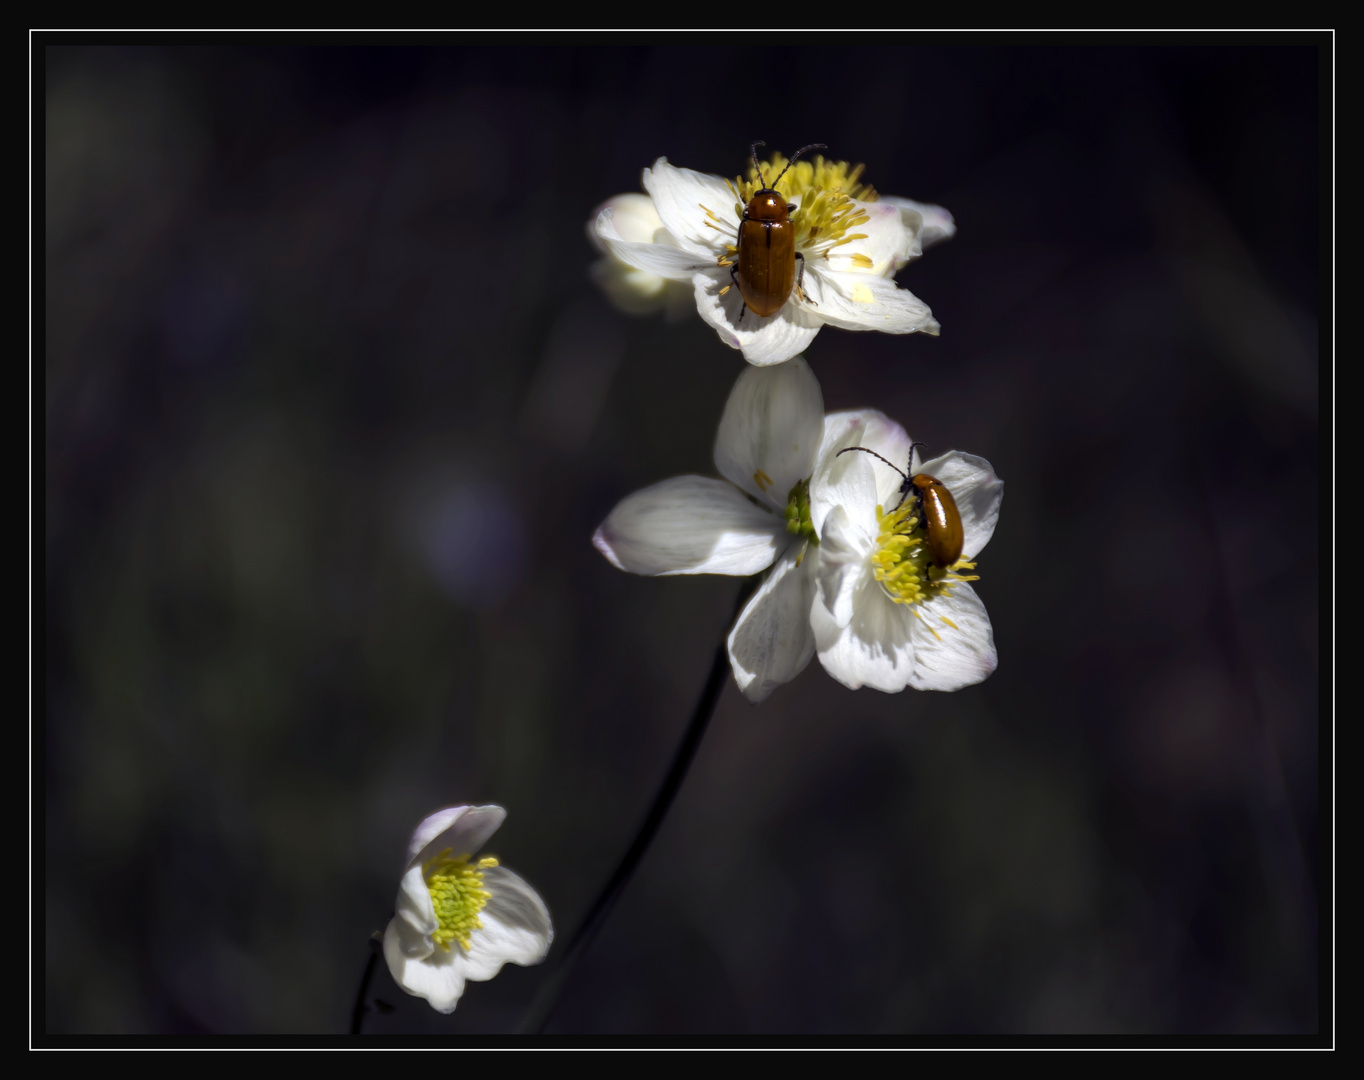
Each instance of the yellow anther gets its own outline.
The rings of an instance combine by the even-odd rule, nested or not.
[[[482,870],[498,865],[496,858],[484,857],[471,867],[468,855],[451,858],[451,848],[446,848],[441,854],[424,862],[422,868],[438,925],[431,938],[447,953],[453,940],[466,950],[470,948],[472,931],[483,928],[479,914],[492,894],[484,887]]]
[[[763,470],[759,469],[753,475],[753,479],[760,489],[765,493],[774,482]]]
[[[896,603],[916,605],[938,596],[949,594],[956,582],[978,579],[976,575],[960,575],[958,569],[973,569],[975,564],[964,559],[945,569],[934,563],[926,542],[926,531],[917,514],[917,504],[911,501],[888,513],[881,506],[877,507],[878,532],[875,549],[870,557],[873,575],[889,598]],[[948,617],[940,616],[942,622],[954,629],[959,629]]]
[[[796,229],[795,245],[809,257],[827,254],[830,244],[841,239],[848,229],[871,220],[861,204],[877,201],[877,195],[873,188],[860,182],[863,165],[851,166],[846,162],[830,161],[818,155],[813,158],[796,161],[777,182],[777,191],[790,202],[798,206],[791,219]],[[742,216],[743,207],[765,183],[767,178],[780,175],[787,164],[787,158],[777,153],[770,161],[762,163],[762,176],[753,168],[748,169],[748,179],[739,178],[733,183],[726,182],[742,201],[735,209]]]
[[[853,253],[850,257],[854,264],[863,268],[870,269],[874,266],[874,262],[870,257],[860,253]]]

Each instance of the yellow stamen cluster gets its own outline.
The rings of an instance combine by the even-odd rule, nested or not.
[[[466,952],[470,947],[472,931],[482,928],[480,913],[492,894],[483,887],[484,879],[482,870],[499,865],[497,858],[483,858],[471,866],[468,855],[451,858],[451,849],[447,848],[439,855],[422,863],[423,875],[431,896],[439,926],[431,938],[446,952],[450,951],[450,941],[457,941]]]
[[[796,247],[808,255],[827,257],[830,251],[847,243],[866,238],[867,234],[848,231],[869,221],[869,217],[857,203],[875,202],[878,196],[872,186],[859,182],[864,165],[850,166],[847,162],[826,160],[820,154],[811,159],[801,159],[789,168],[775,188],[786,200],[798,203],[798,210],[790,217],[794,226]],[[739,217],[755,193],[778,176],[787,165],[787,158],[776,153],[770,160],[762,163],[762,176],[753,168],[748,169],[748,179],[737,178],[729,185],[741,202],[736,208]]]
[[[960,558],[952,567],[944,569],[935,564],[926,543],[926,531],[919,517],[917,501],[910,499],[894,511],[887,512],[877,505],[878,533],[876,551],[871,557],[875,577],[888,597],[897,603],[918,604],[951,590],[957,582],[978,580],[978,575],[961,574],[956,571],[975,569],[976,563]]]

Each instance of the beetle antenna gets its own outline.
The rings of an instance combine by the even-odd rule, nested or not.
[[[776,185],[795,161],[801,157],[805,152],[815,149],[823,149],[827,148],[827,144],[809,144],[796,152],[791,158],[782,172],[772,184],[772,189],[775,189]]]
[[[913,473],[913,461],[915,448],[921,446],[927,448],[927,444],[917,441],[912,441],[909,453],[908,469]],[[920,455],[922,461],[924,455]]]
[[[855,451],[864,452],[870,454],[892,468],[898,473],[908,482],[909,478],[907,474],[902,471],[898,467],[878,453],[868,448],[857,446],[852,446],[839,451],[835,456],[840,456],[845,453]],[[911,460],[912,458],[912,447],[911,449]]]
[[[766,182],[763,176],[756,154],[756,148],[759,146],[766,146],[765,141],[759,140],[751,144],[750,150],[753,162],[760,181],[763,185],[763,189],[766,190]]]

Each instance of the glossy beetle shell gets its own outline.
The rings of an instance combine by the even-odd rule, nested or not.
[[[935,563],[944,568],[950,567],[960,559],[964,544],[964,532],[959,510],[951,493],[941,481],[929,474],[916,474],[910,481],[920,497],[929,551]]]
[[[743,299],[748,308],[761,317],[774,314],[784,306],[794,286],[796,270],[795,227],[790,221],[786,202],[775,191],[765,190],[757,193],[750,202],[739,229],[736,280]]]

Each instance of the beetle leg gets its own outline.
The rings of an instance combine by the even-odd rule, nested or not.
[[[801,300],[814,306],[818,306],[814,301],[809,299],[803,292],[803,277],[805,266],[805,261],[803,255],[799,252],[795,252],[795,258],[800,262],[798,273],[796,288],[798,296]]]
[[[737,273],[737,265],[731,265],[730,271],[732,282],[737,290],[738,284],[736,275]],[[738,322],[742,321],[743,316],[747,309],[746,302],[743,302]],[[738,289],[738,290],[742,296],[742,290]]]

